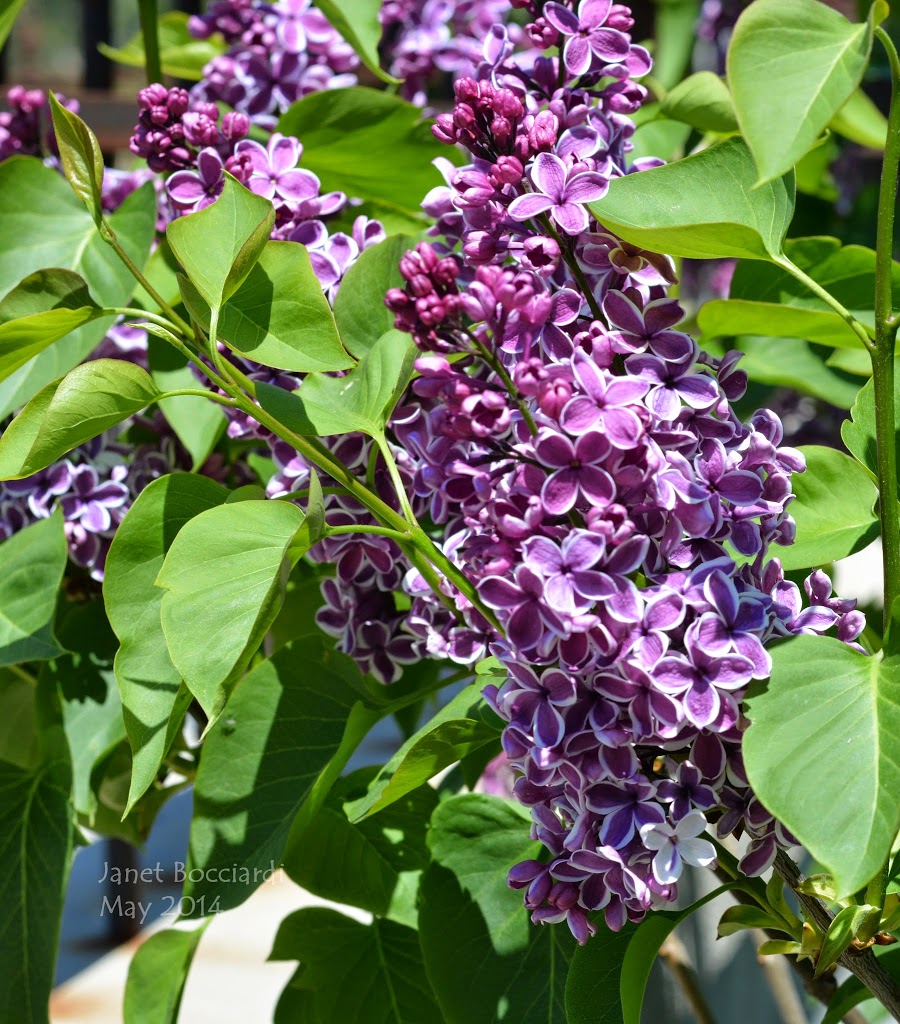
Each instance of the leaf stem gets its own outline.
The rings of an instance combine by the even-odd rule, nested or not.
[[[158,30],[158,17],[157,0],[138,0],[140,24],[144,46],[146,77],[148,84],[162,83],[162,74]]]
[[[493,369],[503,383],[510,397],[516,404],[525,421],[532,436],[536,436],[538,432],[536,423],[523,397],[518,391],[512,378],[496,354],[491,352],[485,344],[471,332],[465,332],[474,345],[482,359]]]
[[[833,309],[848,325],[860,340],[863,346],[870,354],[874,352],[875,346],[867,328],[854,317],[839,301],[817,282],[798,267],[785,255],[774,261],[804,285],[819,298]]]
[[[387,537],[398,542],[406,542],[410,539],[407,533],[402,533],[392,528],[366,524],[350,524],[352,525],[327,526],[324,536],[367,534]]]
[[[159,396],[159,400],[184,396],[205,398],[223,405],[233,408],[238,408],[238,404],[232,399],[221,395],[211,390],[195,389],[176,389],[178,390],[168,391]]]
[[[190,339],[194,337],[192,329],[161,296],[127,254],[119,242],[115,233],[104,219],[101,223],[100,232],[101,236],[113,249],[134,277],[152,299],[184,336]]]
[[[889,623],[894,602],[900,592],[900,519],[897,512],[897,466],[894,374],[894,352],[898,327],[893,315],[893,256],[895,211],[900,163],[900,59],[891,38],[879,27],[874,31],[887,52],[891,69],[892,89],[887,138],[879,193],[876,250],[875,311],[876,344],[872,359],[876,422],[877,464],[882,540],[884,583],[884,627]]]

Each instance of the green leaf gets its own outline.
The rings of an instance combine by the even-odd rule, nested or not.
[[[68,556],[68,550],[61,513],[56,513],[46,519],[40,520],[15,534],[0,544],[0,563],[4,567],[0,582],[0,666],[52,658],[62,651],[52,629],[59,589]]]
[[[62,724],[71,754],[73,777],[72,798],[75,811],[85,818],[89,827],[93,827],[97,801],[91,789],[91,775],[94,768],[125,736],[122,708],[113,668],[117,644],[101,602],[93,601],[85,605],[71,607],[58,626],[59,636],[68,653],[49,664],[44,671],[44,676],[57,687],[61,703]]]
[[[831,129],[846,138],[868,148],[884,150],[886,144],[888,125],[886,117],[864,91],[860,88],[851,94],[850,98],[833,118],[830,124]]]
[[[481,712],[485,706],[480,694],[483,683],[473,683],[451,700],[417,732],[407,740],[378,773],[370,785],[366,795],[345,805],[348,816],[353,822],[376,813],[434,777],[440,771],[496,738],[498,730],[483,717]]]
[[[0,479],[21,479],[40,471],[70,451],[149,405],[158,397],[159,392],[148,373],[135,364],[115,359],[98,359],[78,366],[63,378],[48,385],[35,396],[8,427],[0,439]]]
[[[834,10],[815,0],[756,0],[739,17],[727,54],[728,79],[740,128],[755,156],[761,182],[768,182],[786,173],[814,146],[816,140],[860,84],[871,50],[874,22],[884,16],[879,3],[873,4],[868,24],[854,24]]]
[[[179,396],[160,400],[159,407],[178,438],[191,456],[193,471],[199,469],[209,456],[225,429],[227,422],[222,406],[215,402],[201,397]],[[196,389],[198,385],[197,379],[189,367],[185,358],[170,345],[151,335],[148,339],[148,360],[151,377],[161,392],[185,389]]]
[[[279,925],[270,960],[300,960],[302,967],[295,977],[294,986],[313,995],[311,1002],[315,1016],[302,1018],[311,1023],[375,1020],[390,1024],[442,1024],[441,1014],[432,996],[425,974],[417,935],[414,930],[394,922],[377,919],[367,926],[325,907],[310,907],[293,912]],[[348,975],[348,965],[352,965],[352,975]]]
[[[815,976],[819,977],[829,968],[834,965],[853,940],[868,915],[877,908],[866,905],[855,905],[843,908],[833,919],[824,937],[819,955],[816,962]]]
[[[340,289],[334,303],[334,317],[344,346],[357,357],[365,356],[383,335],[394,327],[394,317],[384,304],[385,295],[390,288],[402,286],[403,280],[399,268],[399,261],[406,251],[413,247],[415,241],[410,235],[391,235],[381,243],[364,250],[342,280]]]
[[[263,251],[274,223],[274,209],[271,202],[254,194],[226,172],[224,189],[217,201],[201,211],[177,218],[168,225],[166,236],[171,250],[202,297],[210,307],[217,308],[239,289]]]
[[[662,0],[656,4],[654,31],[655,47],[653,53],[653,76],[666,89],[670,89],[680,82],[689,66],[696,41],[696,27],[700,12],[700,0]]]
[[[354,363],[342,346],[331,309],[312,268],[307,250],[294,242],[268,241],[243,283],[221,309],[218,329],[219,337],[234,350],[257,363],[296,372],[345,370]],[[209,308],[194,288],[182,278],[181,287],[185,302],[192,315],[208,330],[210,321]]]
[[[782,267],[760,264],[740,263],[734,275],[729,300],[717,300],[704,304],[697,319],[704,333],[712,336],[750,334],[797,337],[831,346],[861,348],[859,340],[842,318]],[[786,255],[802,270],[828,291],[865,326],[874,329],[875,252],[869,248],[853,245],[841,247],[838,240],[830,237],[812,237],[793,240],[785,245]],[[900,265],[895,262],[892,269],[895,286],[900,285]]]
[[[24,6],[25,0],[0,0],[0,48],[5,43],[12,29],[18,15]]]
[[[537,855],[541,846],[529,838],[529,816],[518,804],[479,794],[465,794],[442,801],[433,814],[429,838],[434,862],[422,878],[419,920],[420,937],[427,973],[448,1024],[488,1024],[501,1019],[523,1024],[565,1024],[564,995],[567,968],[576,944],[566,928],[534,926],[522,902],[522,893],[510,889],[505,881],[511,865]]]
[[[141,943],[130,962],[124,994],[124,1024],[176,1024],[187,975],[199,942],[209,922],[191,930],[169,928],[152,935]]]
[[[199,514],[225,502],[229,492],[207,477],[178,473],[155,479],[142,491],[117,529],[105,565],[103,592],[109,620],[121,644],[114,663],[123,709],[124,722],[133,753],[133,770],[127,812],[152,784],[191,699],[168,653],[159,614],[163,591],[154,586],[166,554],[182,527]]]
[[[0,954],[3,964],[3,984],[0,988],[0,1021],[11,1024],[47,1024],[47,1008],[53,981],[59,931],[73,839],[70,802],[71,770],[64,738],[57,724],[42,720],[40,762],[29,770],[0,760],[0,871],[0,898],[5,911],[0,924]]]
[[[836,372],[831,356],[826,360],[808,343],[798,338],[744,336],[736,339],[734,347],[745,353],[740,365],[753,383],[787,387],[823,400],[839,408],[850,409],[858,394],[858,385],[849,381],[840,373]],[[835,350],[842,353],[858,352],[868,365],[869,354],[861,348],[854,350]]]
[[[97,138],[81,118],[76,114],[61,105],[51,90],[50,99],[53,127],[64,173],[75,193],[87,208],[98,228],[103,220],[102,191],[104,172],[103,156]]]
[[[539,842],[529,838],[531,818],[527,810],[514,802],[483,794],[470,793],[450,797],[441,802],[432,814],[428,840],[434,861],[452,871],[463,890],[478,906],[482,913],[494,950],[500,954],[511,953],[528,945],[529,917],[522,904],[521,894],[508,888],[506,880],[510,867],[519,860],[536,858],[541,848]]]
[[[660,113],[658,103],[646,103],[635,115],[636,129],[632,138],[633,148],[628,157],[631,163],[640,158],[658,157],[670,163],[681,159],[684,155],[686,145],[692,130],[689,125],[663,117]]]
[[[235,690],[223,714],[206,737],[195,785],[186,895],[211,899],[218,896],[222,910],[237,906],[261,884],[269,870],[279,863],[294,817],[312,792],[314,784],[342,743],[348,718],[359,698],[350,681],[359,672],[349,660],[333,651],[320,634],[295,641],[252,670]],[[220,871],[236,864],[248,870],[247,877],[224,874],[220,883]]]
[[[797,524],[797,540],[778,553],[785,571],[821,566],[854,553],[869,545],[879,535],[880,526],[875,507],[877,489],[866,470],[852,458],[834,449],[818,446],[805,446],[800,449],[807,461],[807,471],[791,479],[796,499],[790,504],[790,512]]]
[[[260,406],[292,431],[305,436],[328,436],[360,431],[377,438],[383,434],[387,422],[411,379],[414,359],[417,351],[409,335],[392,330],[381,336],[372,348],[346,376],[340,378],[313,373],[304,380],[302,388],[294,393],[262,382],[257,384],[257,396]]]
[[[29,677],[7,668],[0,668],[0,761],[31,772],[41,761],[41,746],[38,720],[35,707],[35,681]]]
[[[851,419],[843,422],[841,429],[841,437],[848,449],[862,465],[868,469],[873,478],[877,477],[877,457],[874,386],[870,379],[858,393],[856,401],[851,410]],[[896,374],[894,385],[896,403],[900,397],[900,374]],[[900,422],[895,427],[895,444],[900,451]],[[898,500],[900,500],[900,482],[898,482]]]
[[[225,53],[227,46],[219,32],[206,39],[197,39],[190,34],[187,25],[189,15],[181,11],[167,11],[160,16],[157,22],[157,30],[163,74],[176,78],[197,81],[202,80],[204,67],[215,57]],[[138,32],[124,47],[114,48],[100,42],[98,49],[105,56],[118,63],[143,69],[146,65],[142,33]]]
[[[160,607],[162,626],[172,661],[211,721],[219,715],[230,692],[264,638],[282,603],[287,575],[308,547],[302,536],[304,513],[292,503],[252,500],[210,508],[188,522],[173,540],[155,584],[165,590]]]
[[[738,905],[727,908],[722,915],[717,926],[717,939],[748,929],[766,929],[779,930],[789,934],[786,930],[784,923],[766,913],[758,907],[747,905]]]
[[[752,155],[743,141],[734,137],[675,163],[614,179],[605,198],[587,205],[603,226],[630,242],[648,250],[693,258],[740,257],[757,260],[778,260],[794,208],[794,183],[792,173],[754,189],[756,175]]]
[[[437,141],[431,134],[429,121],[423,118],[420,109],[388,93],[367,88],[355,87],[310,94],[291,106],[279,121],[278,130],[303,139],[303,166],[320,177],[323,190],[340,190],[367,201],[373,217],[401,213],[406,223],[419,221],[424,229],[428,222],[419,205],[422,197],[443,180],[430,162],[437,157],[454,158],[453,150]]]
[[[661,102],[660,110],[665,117],[687,124],[701,131],[727,134],[736,132],[738,128],[731,97],[727,85],[721,77],[710,71],[700,71],[686,78],[672,89]]]
[[[104,315],[104,311],[94,302],[83,279],[73,272],[61,269],[42,270],[28,276],[0,302],[0,380],[4,380],[48,347],[78,328]]]
[[[0,217],[5,229],[0,235],[0,294],[6,294],[30,274],[47,267],[69,269],[90,281],[93,296],[102,307],[122,307],[135,290],[136,281],[109,245],[102,241],[88,212],[62,177],[33,157],[14,157],[0,163]],[[22,406],[40,390],[84,360],[97,345],[112,322],[111,316],[76,330],[40,354],[0,384],[0,419]],[[156,195],[150,181],[130,195],[108,221],[125,251],[136,265],[143,266],[155,235]]]
[[[751,687],[744,706],[752,724],[744,735],[744,757],[750,782],[762,804],[785,825],[834,878],[839,898],[855,893],[870,880],[887,857],[900,825],[900,806],[895,799],[900,780],[900,758],[897,747],[900,730],[900,657],[866,656],[831,638],[798,636],[772,649],[773,669],[769,683]]]
[[[382,27],[379,17],[381,6],[380,0],[323,0],[318,6],[330,22],[353,48],[365,66],[382,81],[389,84],[397,84],[402,81],[383,71],[379,62],[378,48],[382,33]]]
[[[643,1001],[651,969],[663,944],[676,927],[698,909],[733,888],[744,886],[739,882],[731,882],[716,889],[682,911],[655,911],[636,927],[626,926],[620,934],[627,939],[627,948],[622,956],[620,944],[612,942],[594,947],[594,938],[575,952],[566,987],[566,1005],[569,1024],[640,1024]],[[601,987],[598,977],[604,978]]]
[[[792,956],[799,956],[802,952],[802,944],[793,940],[772,940],[770,939],[760,944],[757,950],[759,956],[781,955]]]
[[[871,993],[856,976],[851,975],[839,986],[832,998],[825,1016],[820,1024],[839,1024],[852,1009],[864,1001],[871,998]],[[895,979],[900,978],[900,947],[896,946],[883,947],[875,946],[872,951],[878,958],[880,965]]]
[[[415,902],[419,878],[429,859],[425,838],[425,824],[438,802],[437,793],[429,787],[421,787],[394,804],[376,818],[351,825],[337,801],[332,800],[313,817],[301,834],[295,835],[285,855],[284,866],[291,879],[306,890],[318,896],[364,909],[415,928],[417,918]]]

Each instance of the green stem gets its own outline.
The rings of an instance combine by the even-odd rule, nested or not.
[[[374,439],[386,465],[404,517],[412,525],[416,524],[416,518],[411,506],[396,462],[385,437],[380,435]]]
[[[893,261],[894,223],[900,160],[900,59],[891,38],[880,27],[874,30],[887,51],[892,73],[892,95],[878,206],[876,254],[875,314],[876,344],[872,358],[876,421],[877,463],[884,574],[884,627],[889,623],[894,602],[900,592],[900,519],[897,512],[897,458],[895,432],[894,352],[898,327],[893,316]]]
[[[162,73],[158,33],[158,17],[157,0],[138,0],[140,23],[144,47],[146,75],[148,84],[162,83]]]
[[[194,336],[191,328],[158,293],[131,259],[122,247],[115,234],[105,221],[102,221],[100,235],[113,249],[134,277],[152,299],[184,336],[190,339]]]
[[[854,317],[839,301],[817,282],[809,276],[785,256],[775,262],[808,288],[812,292],[835,311],[848,325],[858,337],[866,350],[872,353],[875,346],[867,328]]]
[[[546,214],[541,214],[538,219],[545,231],[557,242],[563,259],[575,278],[591,310],[594,319],[606,325],[606,320],[583,271],[579,265],[574,254],[563,240]]]
[[[532,436],[536,436],[538,432],[536,423],[525,401],[518,391],[513,380],[497,356],[488,349],[486,345],[470,332],[466,332],[469,338],[475,346],[479,354],[494,371],[502,381],[509,395],[516,404],[524,419]]]
[[[237,403],[233,399],[220,395],[215,392],[209,390],[195,389],[176,389],[178,390],[168,391],[161,395],[159,400],[177,397],[185,396],[205,398],[223,405],[233,408],[238,408]]]
[[[367,534],[387,537],[400,543],[407,542],[409,538],[408,534],[386,527],[365,524],[326,526],[325,536]]]
[[[164,329],[173,334],[179,333],[179,328],[173,323],[165,318],[152,313],[146,310],[136,307],[110,307],[107,311],[132,320],[140,320],[151,323]]]

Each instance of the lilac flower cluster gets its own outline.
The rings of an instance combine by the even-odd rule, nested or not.
[[[466,146],[473,159],[428,196],[424,207],[437,218],[433,244],[423,242],[400,263],[406,285],[387,294],[388,306],[422,349],[411,394],[392,420],[394,448],[418,516],[432,523],[445,552],[476,586],[476,604],[448,586],[436,596],[414,568],[405,575],[409,612],[395,603],[399,552],[384,537],[334,538],[317,555],[338,565],[318,620],[362,666],[387,682],[422,653],[466,664],[494,653],[509,678],[484,694],[505,722],[504,750],[519,774],[514,793],[533,811],[534,835],[551,851],[550,861],[521,863],[509,876],[538,921],[566,921],[580,942],[594,930],[587,914],[601,909],[613,929],[675,899],[682,864],[712,865],[716,851],[701,835],[712,823],[720,836],[743,832],[751,839],[741,868],[759,874],[792,838],[757,801],[743,772],[741,698],[749,682],[769,675],[768,643],[777,637],[830,630],[851,643],[864,625],[853,603],[833,598],[828,577],[815,572],[805,584],[809,605],[768,552],[770,544],[793,541],[791,474],[805,469],[801,454],[783,444],[781,423],[766,409],[741,424],[731,408],[747,387],[735,352],[713,360],[677,327],[683,313],[665,291],[673,279],[670,261],[618,240],[595,221],[584,204],[603,195],[611,178],[648,165],[627,163],[633,113],[644,94],[632,78],[649,70],[647,53],[630,42],[627,10],[606,0],[584,0],[577,10],[553,3],[530,12],[555,30],[563,56],[516,60],[504,32],[491,31],[475,77],[457,82],[455,109],[437,119],[436,137]],[[287,448],[272,494],[304,489],[307,467]],[[363,441],[344,438],[341,461],[361,467],[370,454]],[[502,637],[489,625],[488,614],[500,619]]]
[[[49,101],[45,92],[40,89],[29,89],[21,85],[14,85],[7,90],[6,101],[9,109],[0,113],[0,161],[19,155],[42,157],[57,155],[55,136],[52,129]],[[79,106],[77,101],[57,93],[57,98],[63,106],[77,113]]]
[[[135,446],[108,432],[73,451],[68,457],[25,479],[0,483],[0,540],[6,539],[32,523],[48,517],[58,509],[62,512],[71,561],[86,570],[92,579],[102,581],[105,562],[114,533],[136,497],[152,480],[177,468],[190,468],[180,457],[173,439],[162,432],[158,443]]]
[[[191,17],[188,26],[195,38],[206,38],[219,31],[229,45],[227,53],[213,59],[204,70],[204,78],[191,90],[196,101],[221,102],[248,116],[256,123],[269,128],[274,127],[279,114],[305,95],[326,89],[352,86],[358,81],[353,71],[360,65],[356,54],[319,9],[311,5],[310,0],[283,0],[279,4],[258,0],[215,0],[204,15]]]

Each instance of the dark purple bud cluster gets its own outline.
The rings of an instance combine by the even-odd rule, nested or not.
[[[23,155],[40,157],[44,154],[58,156],[52,125],[49,101],[44,91],[40,89],[29,89],[21,85],[14,85],[7,91],[6,100],[10,110],[0,111],[0,161],[16,155]],[[76,100],[57,94],[57,98],[64,107],[77,113],[79,105]]]

